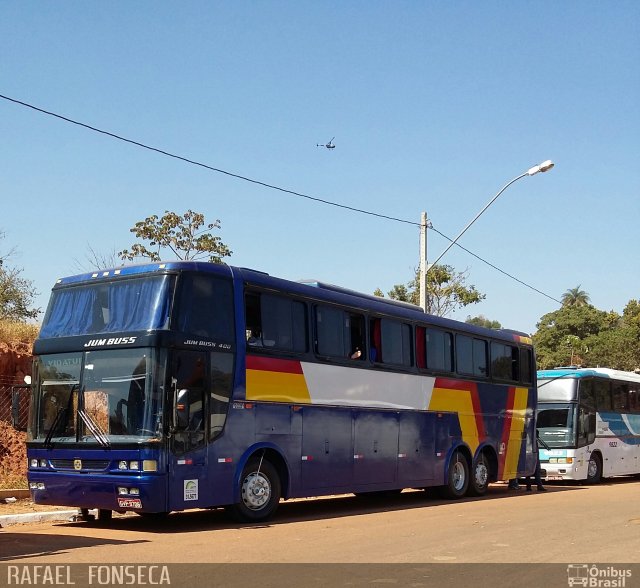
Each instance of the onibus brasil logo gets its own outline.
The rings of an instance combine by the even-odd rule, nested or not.
[[[587,564],[569,564],[567,568],[568,582],[569,587],[580,586],[590,588],[625,588],[627,579],[631,577],[631,570],[618,568],[613,566],[599,567],[594,564],[590,566]]]

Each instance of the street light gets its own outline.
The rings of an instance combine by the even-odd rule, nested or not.
[[[426,247],[421,253],[421,257],[424,262],[421,266],[427,268],[421,274],[421,305],[426,312],[426,276],[429,270],[437,264],[440,260],[473,224],[495,201],[509,186],[525,176],[532,176],[540,172],[544,173],[554,167],[554,163],[550,160],[546,160],[540,164],[530,168],[525,172],[511,180],[503,187],[499,191],[464,228],[437,258],[433,263],[427,265],[426,258]]]

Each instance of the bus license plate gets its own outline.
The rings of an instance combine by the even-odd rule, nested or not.
[[[122,498],[118,497],[118,504],[120,508],[133,509],[141,509],[142,507],[141,499],[137,498],[133,499],[134,498]]]
[[[555,475],[557,476],[551,475],[549,476],[547,476],[546,479],[552,481],[563,480],[563,477],[561,476]]]

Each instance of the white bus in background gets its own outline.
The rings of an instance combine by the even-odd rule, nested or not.
[[[546,480],[575,480],[597,483],[603,477],[634,474],[640,473],[640,374],[603,368],[558,368],[551,370],[543,370],[537,372],[538,384],[537,429],[541,440],[539,452],[541,468],[546,471]]]

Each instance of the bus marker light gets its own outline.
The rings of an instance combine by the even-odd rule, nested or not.
[[[306,455],[302,456],[302,461],[312,461],[312,456],[309,456]]]
[[[139,468],[139,461],[135,460],[129,463],[129,469],[134,470],[138,470]]]
[[[398,453],[398,458],[406,458],[407,456],[407,454],[405,453],[400,453],[399,455]]]
[[[121,495],[125,495],[129,493],[128,490],[128,488],[124,487],[118,487],[118,494]]]
[[[139,496],[140,494],[140,492],[138,488],[130,488],[129,490],[129,494],[136,496]]]
[[[30,462],[30,466],[34,468],[37,468],[38,466],[38,459],[31,459]]]
[[[354,459],[363,459],[364,457],[364,455],[360,454],[355,454],[354,457]]]
[[[33,482],[31,482],[29,483],[29,487],[32,491],[33,490],[37,489],[37,483]]]
[[[153,472],[157,471],[157,461],[155,460],[143,460],[142,465],[142,467],[143,471],[148,472]]]
[[[233,459],[229,457],[225,458],[218,458],[218,463],[232,463],[233,461]]]
[[[38,482],[37,485],[37,489],[40,490],[44,490],[45,488],[45,484],[41,482]]]
[[[118,469],[120,470],[124,470],[128,469],[126,461],[120,461],[118,465]]]
[[[192,459],[180,459],[176,461],[178,465],[192,465],[193,462]]]

